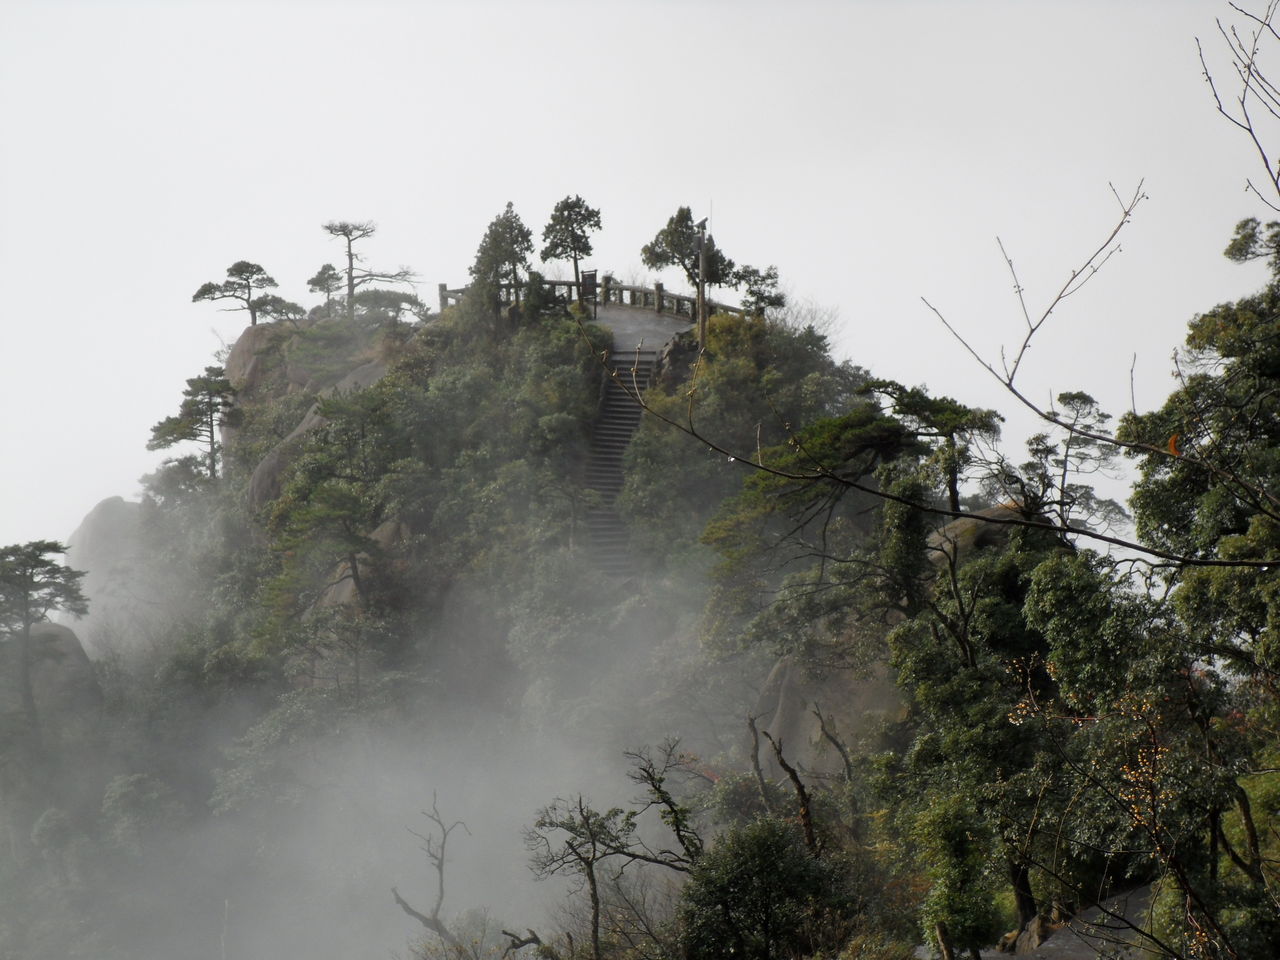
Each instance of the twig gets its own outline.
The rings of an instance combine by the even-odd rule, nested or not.
[[[527,946],[538,946],[540,955],[550,960],[560,960],[560,954],[552,947],[544,943],[534,930],[527,929],[528,937],[522,937],[505,929],[500,932],[505,936],[510,938],[511,942],[501,955],[505,958],[508,954]]]

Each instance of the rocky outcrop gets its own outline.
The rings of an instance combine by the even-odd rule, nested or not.
[[[281,491],[283,473],[289,461],[282,445],[278,445],[267,453],[254,469],[247,490],[247,497],[250,510],[255,514],[278,497]]]
[[[34,625],[31,631],[33,654],[31,670],[31,687],[43,738],[50,743],[61,741],[79,741],[98,721],[103,699],[90,660],[74,631],[63,625],[44,621]],[[18,680],[18,642],[0,643],[0,717],[20,716],[23,711],[23,699]]]
[[[224,365],[227,378],[238,394],[252,396],[258,393],[263,386],[270,367],[270,349],[280,341],[281,329],[275,324],[263,324],[246,328],[231,349]]]
[[[165,596],[164,578],[156,572],[142,534],[142,505],[116,496],[102,501],[89,512],[68,541],[67,563],[73,569],[86,572],[81,588],[89,602],[89,614],[77,622],[76,627],[90,655],[97,657],[134,648],[154,633],[164,618]]]
[[[387,365],[384,361],[375,360],[363,364],[346,375],[333,387],[323,391],[319,396],[323,398],[367,388],[382,378],[386,373]],[[319,402],[312,406],[299,424],[290,433],[281,444],[286,444],[300,436],[325,424],[327,420],[319,413]]]
[[[338,565],[330,578],[330,584],[317,599],[311,611],[329,608],[357,605],[357,598],[354,580],[350,575],[350,566],[345,562]],[[408,529],[399,520],[385,520],[368,536],[379,552],[389,553],[404,540]],[[362,566],[372,558],[362,554],[358,559]]]
[[[782,743],[787,760],[812,773],[839,774],[843,768],[841,757],[825,736],[815,709],[828,719],[830,732],[846,745],[851,745],[876,728],[885,717],[897,714],[902,708],[901,699],[887,669],[876,670],[867,675],[839,669],[814,671],[793,656],[784,656],[775,663],[759,696],[755,711],[757,725]],[[760,758],[771,767],[772,763],[766,751]]]
[[[1016,503],[1006,502],[995,506],[974,511],[972,516],[955,519],[941,527],[928,538],[928,546],[935,554],[935,559],[940,562],[949,558],[960,566],[975,550],[1004,545],[1014,527],[1010,524],[998,521],[1030,518]]]
[[[141,553],[138,532],[140,503],[125,500],[120,496],[113,496],[99,502],[84,518],[68,540],[68,564],[74,569],[87,571],[83,586],[86,592],[95,591],[111,579],[115,564],[126,563]]]
[[[788,760],[814,773],[839,774],[841,759],[825,738],[814,706],[834,720],[835,735],[848,745],[874,729],[883,717],[895,715],[903,709],[902,699],[886,665],[881,665],[864,674],[842,669],[812,669],[793,656],[779,658],[762,688],[755,710],[758,727],[783,740]],[[1005,544],[1013,526],[996,521],[1026,516],[1014,503],[1004,503],[946,523],[929,536],[928,544],[933,560],[941,568],[951,564],[962,566],[976,551]]]
[[[28,705],[20,677],[22,647],[17,637],[0,644],[0,729],[5,749],[0,754],[0,842],[10,863],[20,862],[32,853],[33,827],[41,813],[50,808],[50,797],[60,795],[69,808],[82,798],[85,772],[93,769],[104,755],[98,733],[102,717],[102,694],[91,663],[74,632],[66,626],[43,621],[31,626],[29,687],[32,703]]]
[[[248,489],[248,499],[251,510],[257,512],[281,494],[283,474],[291,462],[298,439],[307,433],[323,426],[328,421],[319,413],[319,402],[311,406],[297,426],[259,462],[251,477]],[[387,371],[387,362],[380,360],[373,360],[362,364],[347,374],[333,386],[320,394],[321,398],[367,388],[382,378]]]

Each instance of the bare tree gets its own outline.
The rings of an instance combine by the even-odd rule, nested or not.
[[[379,271],[356,266],[363,260],[355,250],[355,244],[374,235],[376,231],[376,224],[371,221],[356,222],[340,221],[330,221],[321,226],[330,236],[343,240],[346,257],[346,313],[348,321],[354,320],[355,295],[358,288],[372,282],[401,283],[411,283],[415,276],[413,272],[403,267],[395,271]],[[318,274],[311,282],[323,282],[325,278]]]
[[[525,832],[525,843],[531,854],[531,867],[539,878],[568,874],[574,876],[587,893],[590,905],[591,960],[601,960],[600,928],[602,904],[602,864],[626,847],[633,828],[631,819],[618,807],[602,814],[591,808],[580,794],[574,800],[558,800],[541,810],[534,824]]]
[[[1263,166],[1267,180],[1266,190],[1261,190],[1250,177],[1246,179],[1247,188],[1272,210],[1280,212],[1280,161],[1267,142],[1279,132],[1274,126],[1280,123],[1280,89],[1268,77],[1258,61],[1265,45],[1280,40],[1273,22],[1280,7],[1280,0],[1268,0],[1262,13],[1256,14],[1234,3],[1228,4],[1244,21],[1243,25],[1225,24],[1219,18],[1215,22],[1230,59],[1228,73],[1235,75],[1231,91],[1224,96],[1225,86],[1221,89],[1207,62],[1204,48],[1198,37],[1196,42],[1204,77],[1209,86],[1219,113],[1249,138]]]
[[[392,887],[393,898],[405,913],[420,922],[424,928],[433,933],[449,946],[461,950],[461,945],[458,939],[441,918],[440,913],[445,898],[445,874],[446,852],[448,840],[453,831],[460,828],[469,834],[469,830],[463,821],[459,820],[447,824],[439,810],[436,796],[433,792],[431,811],[421,812],[433,825],[432,833],[425,835],[409,829],[411,834],[422,841],[422,849],[436,874],[436,896],[429,915],[415,909],[402,898],[396,887]]]

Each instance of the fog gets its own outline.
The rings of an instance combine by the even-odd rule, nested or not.
[[[65,740],[71,757],[105,748],[105,753],[62,768],[63,795],[84,804],[70,813],[78,831],[91,832],[111,808],[91,809],[105,782],[123,768],[146,774],[148,787],[125,804],[104,847],[70,841],[51,870],[85,914],[102,923],[103,909],[132,917],[125,928],[104,927],[92,939],[106,955],[137,958],[310,956],[339,958],[408,955],[411,943],[438,941],[394,904],[392,887],[417,910],[429,914],[437,893],[436,876],[424,845],[439,834],[425,814],[435,809],[447,824],[465,824],[449,835],[442,920],[461,938],[487,931],[490,946],[507,944],[497,930],[537,928],[549,935],[573,886],[570,878],[534,881],[523,837],[539,809],[559,798],[585,797],[599,809],[628,805],[638,797],[623,753],[679,736],[690,754],[726,757],[742,750],[742,718],[755,708],[761,668],[759,658],[737,658],[688,672],[699,661],[693,584],[650,586],[625,602],[629,616],[606,636],[574,637],[575,650],[556,652],[550,676],[545,664],[518,666],[496,652],[468,648],[492,643],[483,609],[503,587],[477,585],[445,604],[431,645],[437,654],[423,675],[369,682],[366,697],[387,696],[389,706],[344,711],[342,686],[296,686],[264,722],[262,694],[250,686],[192,702],[173,702],[183,689],[200,698],[200,684],[176,676],[172,645],[188,612],[171,602],[139,622],[115,606],[116,618],[78,624],[96,655],[108,698],[96,732]],[[112,591],[125,587],[118,575],[94,600],[111,615]],[[524,648],[539,644],[537,624],[524,624]],[[552,604],[574,604],[577,588],[546,598]]]
[[[584,531],[565,539],[562,495],[535,485],[531,499],[520,472],[530,469],[564,487],[589,421],[569,417],[572,395],[545,397],[546,409],[575,424],[565,444],[532,439],[550,463],[518,459],[524,409],[492,386],[490,367],[510,363],[504,382],[514,399],[557,375],[524,349],[545,350],[550,328],[576,362],[583,399],[592,404],[601,374],[572,322],[524,327],[507,343],[470,338],[488,311],[478,300],[441,317],[335,339],[350,321],[320,305],[302,328],[249,329],[244,339],[260,345],[237,394],[238,427],[224,432],[223,477],[192,478],[178,458],[149,478],[142,503],[110,498],[91,511],[71,539],[70,566],[86,571],[87,617],[65,617],[93,658],[92,676],[60,655],[38,660],[37,703],[47,735],[8,791],[5,822],[18,873],[77,906],[81,928],[58,929],[62,912],[41,900],[17,939],[33,958],[90,945],[103,956],[154,957],[381,956],[438,940],[398,906],[392,891],[432,920],[439,885],[429,851],[440,839],[428,811],[450,826],[440,921],[459,938],[485,933],[494,951],[506,945],[498,929],[555,931],[573,877],[534,881],[524,837],[540,810],[559,798],[580,798],[603,811],[638,801],[625,754],[679,739],[689,759],[737,754],[771,656],[766,652],[705,658],[699,621],[707,587],[705,562],[681,568],[654,555],[642,575],[619,579],[601,573]],[[316,457],[348,458],[337,428],[289,398],[302,369],[314,371],[303,396],[342,382],[375,342],[439,344],[442,380],[380,382],[385,396],[438,404],[452,419],[394,417],[378,429],[409,438],[430,457],[455,446],[464,465],[497,443],[513,463],[425,471],[395,497],[405,533],[383,552],[365,540],[361,574],[380,594],[335,590],[352,571],[329,561],[311,574],[289,570],[304,550],[326,557],[326,528],[314,525],[303,543],[248,506],[245,492],[267,464],[289,477],[273,510],[307,509],[294,490]],[[489,393],[481,409],[458,408],[445,370],[469,384],[469,362]],[[270,453],[255,438],[283,410]],[[487,488],[506,472],[514,479],[490,508]],[[94,698],[67,695],[71,681],[92,683]],[[652,813],[639,822],[644,832],[663,829]],[[300,576],[314,576],[316,586],[296,595]],[[392,456],[372,437],[371,456]],[[291,441],[297,419],[313,426]],[[368,484],[387,476],[373,466]]]
[[[642,808],[637,835],[671,853],[670,816],[632,778],[636,752],[679,741],[670,787],[708,840],[735,824],[735,778],[786,793],[785,755],[817,784],[852,781],[846,744],[869,769],[903,734],[885,653],[889,616],[829,628],[854,651],[835,667],[806,647],[830,611],[775,623],[763,611],[818,548],[735,568],[743,555],[788,541],[765,520],[748,549],[741,463],[649,420],[620,464],[618,510],[638,555],[631,576],[608,576],[587,519],[603,498],[579,480],[599,427],[601,345],[563,305],[513,311],[488,288],[444,311],[435,291],[471,283],[485,226],[510,202],[537,239],[556,201],[579,193],[604,216],[586,267],[639,286],[691,292],[679,268],[643,265],[640,250],[682,205],[740,265],[777,266],[790,307],[730,343],[757,351],[697,396],[716,440],[759,457],[801,425],[848,413],[869,372],[1002,412],[1010,451],[1041,425],[989,373],[1110,231],[1132,191],[1147,193],[1104,268],[1038,334],[1021,381],[1033,403],[1082,389],[1115,414],[1161,403],[1188,318],[1261,284],[1264,264],[1228,264],[1220,254],[1240,218],[1267,214],[1242,190],[1253,161],[1204,88],[1194,38],[1216,41],[1215,9],[1192,0],[1159,5],[972,3],[426,3],[6,2],[0,5],[0,276],[9,297],[0,375],[0,543],[70,539],[69,568],[86,571],[87,617],[59,614],[34,669],[13,659],[4,691],[0,793],[11,905],[0,909],[0,957],[207,958],[446,956],[448,946],[392,897],[444,924],[474,958],[503,955],[508,931],[583,936],[583,873],[536,879],[525,841],[542,808],[584,797],[595,811]],[[345,217],[377,224],[361,254],[366,268],[413,271],[416,304],[391,309],[323,301],[305,279],[344,253],[320,224]],[[149,450],[155,425],[180,411],[184,381],[227,359],[242,336],[249,346],[224,398],[245,419],[205,439]],[[300,317],[246,329],[246,313],[192,295],[244,259],[264,265]],[[652,884],[657,921],[670,922],[683,872],[636,860],[621,883]],[[866,545],[871,509],[852,495],[830,514],[841,559]],[[434,812],[450,826],[438,918]],[[781,741],[773,759],[747,725],[763,716]],[[676,410],[688,370],[671,366],[662,400]],[[1103,493],[1123,499],[1132,475],[1104,480]],[[565,279],[571,267],[534,258],[528,266]]]

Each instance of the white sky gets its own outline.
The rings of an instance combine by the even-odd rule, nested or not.
[[[994,237],[1005,240],[1033,304],[1041,303],[1113,224],[1118,208],[1108,183],[1127,194],[1144,177],[1149,198],[1123,236],[1123,253],[1051,324],[1025,371],[1038,396],[1083,388],[1118,413],[1128,406],[1131,356],[1140,406],[1156,405],[1170,387],[1168,359],[1192,314],[1260,287],[1263,271],[1231,265],[1220,256],[1237,220],[1267,213],[1242,187],[1257,166],[1248,144],[1215,113],[1196,58],[1195,35],[1219,54],[1214,18],[1231,12],[1212,0],[1132,2],[528,2],[416,3],[0,0],[0,452],[0,544],[67,536],[100,498],[138,493],[137,479],[165,455],[144,450],[152,424],[176,410],[184,383],[242,330],[245,315],[189,302],[195,289],[241,258],[261,263],[280,283],[279,294],[310,305],[305,280],[340,251],[318,228],[326,219],[376,220],[380,232],[366,247],[370,264],[418,271],[422,298],[434,304],[436,283],[463,284],[482,231],[509,199],[537,235],[558,198],[577,192],[604,214],[592,265],[626,279],[645,277],[638,252],[680,204],[710,214],[718,244],[740,263],[776,264],[792,294],[838,310],[837,351],[876,372],[981,405],[1008,405],[919,300],[925,295],[989,353],[1018,339],[1020,318]]]

